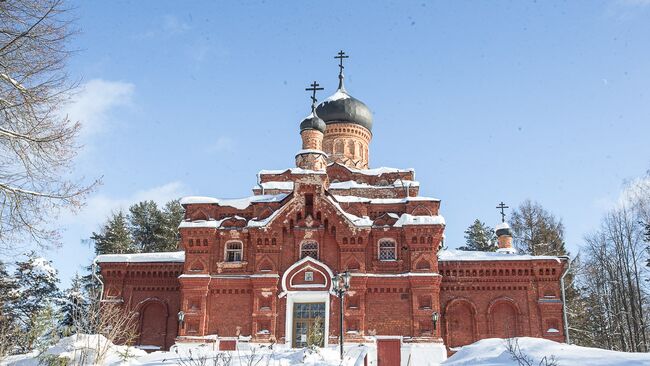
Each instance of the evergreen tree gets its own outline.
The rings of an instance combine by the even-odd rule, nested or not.
[[[518,208],[514,210],[511,216],[510,225],[513,232],[513,239],[516,247],[521,252],[532,255],[568,255],[563,238],[564,228],[562,221],[557,218],[538,203],[526,199]]]
[[[15,300],[17,295],[17,285],[15,279],[10,276],[7,270],[6,266],[4,262],[0,261],[0,320],[8,320],[13,318],[10,312],[9,305],[10,307],[11,302]]]
[[[79,317],[86,313],[86,309],[88,304],[88,300],[84,291],[84,286],[83,279],[76,273],[72,280],[71,285],[64,293],[62,298],[61,315],[59,326],[60,333],[65,336],[76,333],[75,324]]]
[[[99,233],[93,232],[91,238],[94,242],[95,248],[96,255],[105,254],[116,254],[135,253],[137,250],[133,243],[127,220],[127,216],[121,211],[120,212],[111,214],[111,216],[106,224],[102,228]]]
[[[135,246],[142,252],[153,252],[158,251],[163,234],[164,219],[163,214],[154,201],[149,200],[137,203],[131,206],[129,210],[129,228]]]
[[[459,250],[472,251],[481,251],[492,252],[496,250],[497,246],[497,241],[494,229],[477,219],[476,219],[473,224],[468,227],[464,232],[465,236],[465,246],[460,247]]]
[[[20,346],[25,351],[31,350],[36,342],[43,334],[38,329],[43,321],[43,317],[51,313],[51,309],[59,298],[57,272],[51,265],[50,261],[37,256],[34,252],[29,252],[25,261],[16,263],[15,278],[17,286],[16,291],[18,295],[9,305],[10,312],[15,318],[25,337]]]
[[[179,200],[174,200],[166,203],[165,207],[163,209],[163,226],[162,235],[158,247],[158,251],[174,251],[178,250],[178,228],[184,217],[184,208],[180,205]]]

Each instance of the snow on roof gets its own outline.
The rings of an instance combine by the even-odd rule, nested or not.
[[[296,154],[296,155],[307,154],[320,154],[325,156],[329,156],[326,153],[320,150],[314,149],[300,149]]]
[[[390,185],[381,186],[379,185],[372,185],[365,183],[359,183],[353,180],[340,182],[334,182],[330,184],[330,189],[377,189],[396,188],[415,187],[419,187],[419,181],[403,180],[400,179],[395,181]]]
[[[397,227],[401,227],[405,225],[445,225],[445,220],[443,216],[439,215],[428,215],[416,216],[405,213],[401,215],[397,222],[392,226]]]
[[[537,260],[555,260],[559,262],[561,258],[554,256],[537,256],[517,254],[510,253],[496,252],[470,251],[465,251],[454,249],[447,249],[439,252],[438,256],[440,261],[489,261],[502,260],[506,261]]]
[[[322,104],[323,103],[339,100],[343,99],[347,99],[351,97],[345,92],[340,89],[338,89],[334,94],[323,100]]]
[[[344,216],[356,226],[371,226],[373,225],[373,221],[368,217],[367,216],[361,217],[348,213],[344,210],[342,208],[335,200],[328,196],[327,198],[340,212],[344,214]]]
[[[293,174],[326,174],[326,171],[322,171],[310,170],[299,168],[295,167],[297,168],[291,168],[280,170],[260,170],[257,174],[264,175],[277,175],[285,173],[285,172],[290,171],[292,175]]]
[[[185,251],[178,251],[176,252],[167,252],[147,253],[125,254],[105,254],[97,256],[95,260],[98,263],[126,263],[149,262],[175,262],[182,263],[185,259]]]
[[[505,229],[509,229],[510,228],[507,222],[501,222],[495,226],[495,230]]]
[[[370,198],[355,196],[348,196],[334,195],[335,199],[339,202],[351,203],[356,202],[361,202],[375,204],[390,204],[405,203],[413,201],[441,201],[436,198],[419,196],[415,197],[395,198],[383,198],[379,199],[375,198]]]
[[[289,190],[293,190],[294,186],[294,183],[290,181],[286,182],[282,181],[272,181],[268,182],[264,182],[258,185],[253,187],[253,189],[260,189],[260,185],[263,189],[270,189]]]
[[[258,195],[236,199],[222,199],[207,197],[195,196],[183,197],[180,201],[181,205],[190,204],[202,204],[206,203],[211,204],[217,204],[220,206],[229,206],[241,210],[245,209],[253,203],[268,202],[278,202],[283,200],[289,194],[285,193],[282,193],[274,195]]]
[[[380,167],[369,169],[359,169],[347,167],[351,172],[359,173],[361,174],[374,176],[378,176],[382,174],[391,173],[405,173],[414,172],[414,168],[402,169],[387,167]]]

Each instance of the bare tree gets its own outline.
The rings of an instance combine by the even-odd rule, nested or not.
[[[87,184],[70,179],[73,160],[79,147],[75,141],[81,126],[62,115],[61,108],[68,100],[77,83],[70,82],[65,69],[67,59],[72,52],[65,47],[74,31],[70,15],[62,0],[0,0],[0,216],[0,248],[7,249],[22,239],[32,240],[42,246],[58,243],[58,231],[48,225],[61,209],[78,209],[83,203],[84,197],[98,182]]]
[[[587,259],[581,269],[580,281],[586,295],[585,303],[590,319],[586,332],[594,346],[617,350],[637,352],[647,352],[650,347],[648,329],[648,293],[642,282],[643,265],[645,261],[642,237],[642,226],[634,212],[623,205],[607,214],[600,229],[586,238],[587,246]]]

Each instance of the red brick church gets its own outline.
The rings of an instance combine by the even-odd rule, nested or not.
[[[528,336],[564,341],[564,330],[561,279],[567,267],[567,258],[520,255],[513,249],[510,229],[506,223],[497,225],[498,252],[467,252],[443,249],[445,221],[440,212],[440,199],[419,196],[419,184],[412,169],[368,168],[373,119],[368,107],[345,90],[341,63],[338,91],[319,104],[312,103],[312,113],[299,124],[302,147],[295,156],[296,168],[260,171],[251,196],[235,200],[206,197],[184,197],[181,202],[186,212],[180,227],[179,252],[100,256],[95,260],[101,267],[104,301],[121,302],[126,309],[137,311],[139,318],[139,344],[167,349],[178,340],[199,340],[208,337],[250,337],[251,342],[276,342],[293,347],[305,347],[310,329],[321,326],[325,344],[335,344],[342,330],[347,342],[366,342],[380,336],[399,336],[405,343],[431,343],[453,348],[491,337]],[[345,293],[343,330],[339,325],[339,301],[333,289],[333,276],[346,271],[350,272],[349,290]],[[320,90],[315,82],[309,90]]]

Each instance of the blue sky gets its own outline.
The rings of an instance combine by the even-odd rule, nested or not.
[[[413,167],[421,184],[421,194],[441,198],[448,246],[462,246],[464,229],[477,217],[493,225],[500,220],[495,205],[502,200],[513,206],[528,198],[536,200],[565,221],[568,247],[577,253],[584,235],[598,226],[601,215],[616,201],[624,181],[640,176],[650,167],[648,137],[650,133],[650,0],[554,1],[443,2],[311,1],[180,2],[176,1],[88,2],[75,3],[81,33],[71,46],[80,50],[70,59],[69,72],[83,84],[73,103],[66,107],[71,117],[85,123],[76,175],[103,178],[104,184],[90,197],[87,208],[78,216],[64,215],[59,222],[65,227],[63,248],[47,253],[66,280],[90,261],[93,250],[80,242],[96,230],[109,212],[146,198],[161,202],[186,194],[234,197],[249,195],[258,170],[291,167],[300,143],[297,124],[310,110],[305,86],[317,79],[326,89],[319,100],[334,92],[337,81],[336,52],[342,48],[351,55],[346,67],[347,91],[367,104],[375,114],[370,166]]]

